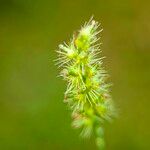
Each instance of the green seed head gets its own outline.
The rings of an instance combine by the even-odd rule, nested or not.
[[[70,43],[66,44],[66,43],[59,45],[57,64],[61,69],[62,67],[61,76],[67,81],[67,88],[65,94],[65,100],[72,111],[73,120],[72,124],[74,128],[82,128],[81,135],[84,137],[90,137],[92,133],[95,133],[96,143],[98,147],[104,148],[105,143],[103,137],[103,122],[110,119],[113,115],[114,109],[111,97],[109,93],[109,85],[105,82],[107,77],[106,71],[102,67],[102,57],[99,56],[100,50],[100,44],[96,44],[99,39],[98,36],[102,30],[98,30],[99,23],[91,19],[91,20],[82,27],[78,33],[78,35],[73,37]]]

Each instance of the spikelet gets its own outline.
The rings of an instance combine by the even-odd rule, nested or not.
[[[64,43],[59,45],[59,50],[57,51],[58,55],[58,59],[56,61],[59,68],[61,68],[60,76],[62,76],[67,82],[67,88],[65,94],[64,102],[66,102],[71,110],[72,110],[72,114],[73,122],[72,124],[74,128],[82,128],[81,136],[86,137],[91,137],[91,133],[95,135],[96,141],[98,148],[103,149],[105,144],[103,137],[103,124],[105,120],[111,120],[114,113],[114,109],[111,97],[109,93],[110,84],[105,83],[108,76],[106,72],[102,66],[102,59],[105,57],[99,57],[100,51],[100,45],[102,44],[97,44],[98,39],[99,41],[98,35],[101,33],[102,29],[99,30],[98,28],[100,24],[91,18],[78,32],[77,36],[73,36],[69,44]]]

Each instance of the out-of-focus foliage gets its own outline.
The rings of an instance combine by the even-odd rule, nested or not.
[[[114,123],[107,125],[105,138],[107,143],[107,150],[146,150],[150,149],[150,142],[149,144],[150,133],[149,128],[150,124],[149,113],[150,97],[149,93],[150,87],[150,44],[149,40],[150,30],[149,2],[146,0],[141,1],[131,0],[125,0],[121,1],[117,0],[81,0],[72,1],[68,0],[13,0],[0,0],[0,149],[5,150],[27,150],[79,150],[84,149],[89,150],[95,148],[93,137],[90,141],[79,140],[77,131],[72,130],[70,124],[70,118],[67,108],[62,104],[63,94],[65,90],[65,83],[56,77],[58,73],[53,61],[56,57],[55,51],[56,47],[63,40],[68,39],[68,35],[84,23],[93,13],[97,21],[101,22],[104,29],[102,37],[103,47],[102,45],[103,55],[108,57],[104,61],[106,68],[111,76],[111,80],[114,84],[112,92],[113,97],[120,110],[119,118]]]

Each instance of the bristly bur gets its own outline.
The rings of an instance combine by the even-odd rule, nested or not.
[[[92,133],[95,135],[96,141],[98,148],[103,149],[105,144],[103,137],[104,136],[103,129],[103,124],[105,120],[109,120],[113,117],[114,113],[114,109],[111,96],[110,97],[109,90],[110,84],[105,83],[108,76],[106,72],[102,66],[102,61],[103,57],[99,57],[100,52],[100,44],[97,44],[98,40],[99,40],[98,35],[101,33],[102,29],[99,30],[98,28],[100,24],[91,18],[89,22],[84,25],[78,32],[77,36],[73,36],[69,44],[64,43],[59,45],[59,50],[56,52],[58,53],[57,64],[61,69],[60,75],[67,81],[67,87],[64,100],[68,105],[72,111],[73,124],[72,124],[74,128],[82,128],[81,135],[84,137],[90,137]]]

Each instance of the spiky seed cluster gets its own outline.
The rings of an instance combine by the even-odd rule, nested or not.
[[[104,147],[103,132],[103,124],[104,120],[108,120],[111,118],[113,111],[113,107],[111,101],[111,97],[109,93],[109,84],[106,84],[105,81],[108,76],[105,71],[102,67],[102,58],[98,57],[98,55],[100,52],[100,44],[96,44],[99,39],[97,36],[102,30],[98,30],[99,25],[97,21],[91,20],[82,27],[77,36],[73,36],[69,44],[64,43],[64,44],[59,45],[59,49],[57,52],[58,54],[57,65],[62,68],[60,75],[68,82],[67,89],[65,95],[64,101],[68,104],[72,111],[73,123],[73,127],[82,129],[81,134],[84,137],[90,137],[91,133],[95,133],[97,146],[101,148]]]

